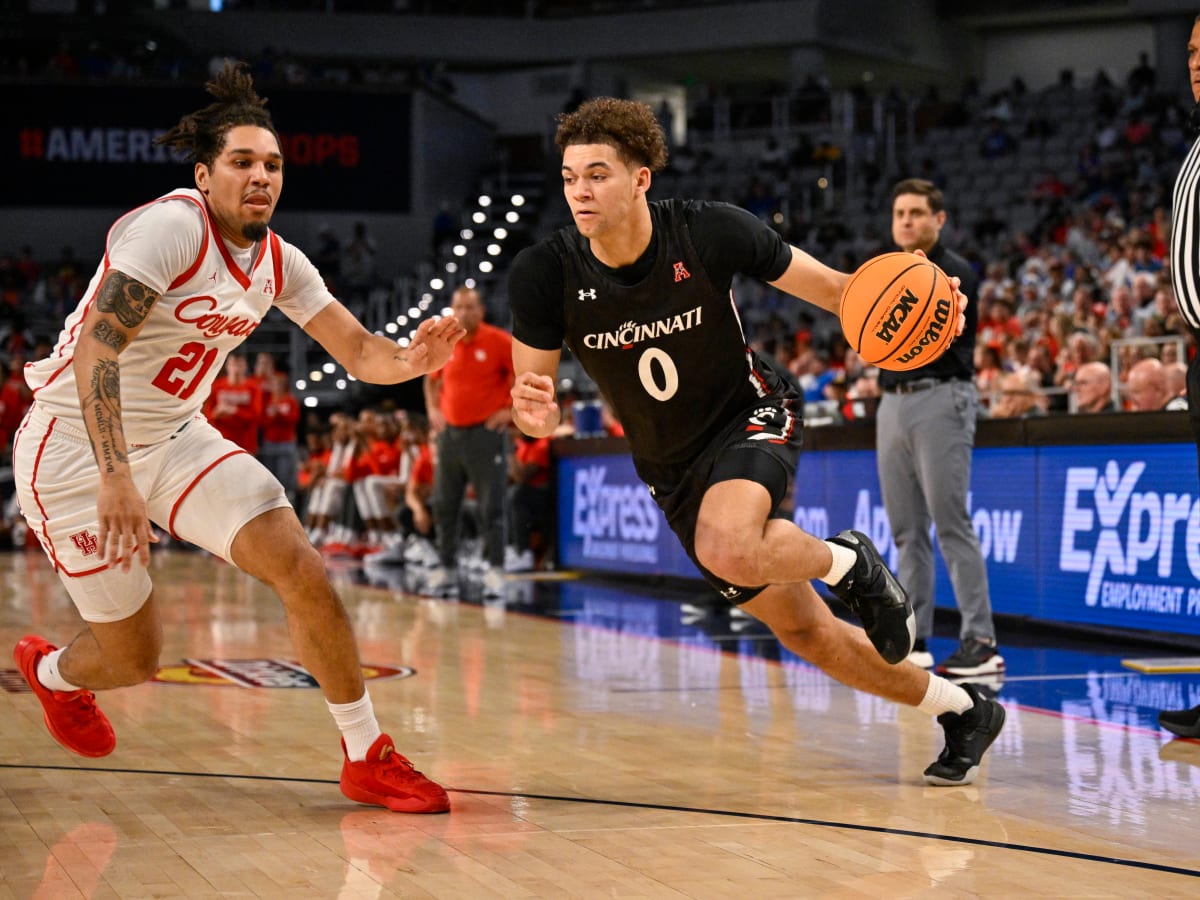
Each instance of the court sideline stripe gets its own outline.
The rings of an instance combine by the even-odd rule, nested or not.
[[[449,793],[537,800],[688,813],[813,826],[923,839],[1016,851],[1147,870],[1200,878],[1199,870],[1129,859],[1029,845],[872,825],[858,824],[800,817],[627,801],[468,789],[446,788]],[[9,769],[86,772],[245,780],[310,784],[335,784],[339,782],[327,779],[240,774],[129,769],[125,768],[86,767],[0,763],[0,769]]]

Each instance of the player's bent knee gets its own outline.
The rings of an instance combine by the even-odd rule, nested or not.
[[[126,649],[120,658],[107,661],[107,667],[111,677],[120,686],[134,686],[149,681],[157,674],[162,646],[161,637],[136,644]]]
[[[759,570],[759,560],[755,548],[733,533],[719,529],[698,529],[695,538],[695,550],[697,557],[703,566],[718,577],[733,584],[753,585],[763,583]]]

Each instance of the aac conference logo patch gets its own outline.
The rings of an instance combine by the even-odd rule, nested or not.
[[[318,688],[317,680],[296,661],[273,658],[247,659],[211,659],[185,658],[182,665],[162,666],[150,681],[169,684],[227,686],[232,685],[254,688]],[[393,667],[374,665],[362,665],[364,679],[372,680],[407,678],[416,674],[416,670],[409,667]]]

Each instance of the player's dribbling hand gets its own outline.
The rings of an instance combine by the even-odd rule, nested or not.
[[[108,478],[101,480],[97,497],[98,541],[100,561],[114,567],[120,565],[122,572],[130,569],[135,552],[142,566],[149,566],[149,545],[156,541],[147,515],[144,500],[130,478]]]
[[[958,311],[957,322],[955,337],[961,336],[965,328],[966,323],[965,312],[969,301],[966,295],[959,290],[961,279],[957,276],[950,276],[946,274],[955,296]],[[928,258],[926,253],[921,249],[915,249],[913,253],[924,258]]]
[[[549,376],[524,371],[516,376],[511,392],[514,410],[527,422],[536,427],[541,427],[546,425],[551,415],[557,408],[554,390],[554,379]]]
[[[402,357],[415,374],[424,374],[438,370],[449,360],[455,345],[466,333],[458,319],[452,315],[423,320],[412,338]]]

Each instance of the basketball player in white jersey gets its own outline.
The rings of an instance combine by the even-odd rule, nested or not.
[[[406,812],[442,812],[450,808],[446,793],[397,752],[375,719],[346,613],[278,481],[257,460],[211,428],[199,411],[226,356],[243,342],[273,306],[285,313],[360,381],[396,384],[444,365],[463,330],[454,317],[423,321],[407,349],[365,330],[327,290],[309,259],[267,227],[282,189],[284,159],[273,123],[244,66],[228,66],[206,87],[216,102],[181,119],[159,142],[192,154],[196,188],[174,191],[118,219],[108,235],[105,255],[76,310],[68,318],[52,354],[26,370],[35,400],[14,441],[14,470],[23,513],[86,623],[82,632],[62,650],[33,634],[19,641],[13,658],[43,706],[46,725],[60,744],[83,756],[102,757],[115,749],[114,729],[95,704],[94,691],[138,684],[155,675],[162,642],[162,617],[147,570],[152,523],[230,562],[275,589],[285,608],[293,642],[302,663],[318,682],[343,737],[342,791],[350,799]]]

